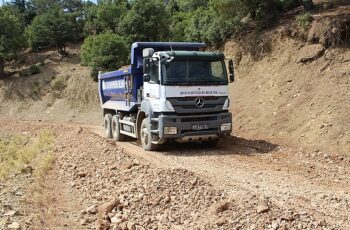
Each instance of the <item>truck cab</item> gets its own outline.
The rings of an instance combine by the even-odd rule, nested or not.
[[[120,142],[128,136],[138,139],[145,150],[156,150],[160,145],[170,141],[183,142],[201,142],[212,145],[216,144],[220,137],[231,134],[232,127],[232,115],[229,111],[228,83],[233,80],[233,62],[229,61],[229,75],[226,70],[224,54],[217,52],[204,52],[199,50],[206,45],[202,43],[174,43],[160,42],[154,43],[145,42],[132,44],[131,66],[123,70],[99,74],[100,99],[104,114],[104,126],[108,137]]]

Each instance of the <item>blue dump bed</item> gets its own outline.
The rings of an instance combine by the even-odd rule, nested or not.
[[[127,111],[131,110],[136,105],[138,89],[143,85],[143,60],[142,51],[146,48],[152,48],[156,51],[180,50],[189,51],[197,51],[201,48],[205,47],[204,43],[171,42],[136,42],[132,44],[131,51],[131,66],[127,68],[115,71],[99,74],[99,91],[101,104],[103,108],[116,110]]]

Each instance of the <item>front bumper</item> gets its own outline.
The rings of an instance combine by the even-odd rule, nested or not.
[[[188,115],[184,116],[174,115],[160,115],[157,120],[158,122],[158,130],[157,130],[159,137],[157,143],[163,143],[167,140],[171,139],[175,140],[179,142],[200,141],[215,139],[228,134],[231,133],[232,128],[232,114],[228,112],[216,114],[194,115]],[[177,134],[164,134],[164,127],[177,127]],[[221,125],[231,123],[230,129],[222,131],[221,129]],[[202,130],[194,130],[192,126],[201,126],[206,124],[206,128]]]

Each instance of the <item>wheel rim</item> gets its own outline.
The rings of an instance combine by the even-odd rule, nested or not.
[[[144,144],[144,145],[148,145],[149,135],[147,129],[147,127],[143,127],[141,131],[141,135],[142,141]]]

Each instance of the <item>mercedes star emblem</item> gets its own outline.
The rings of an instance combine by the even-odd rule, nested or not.
[[[197,98],[196,97],[195,102],[196,107],[201,108],[204,106],[204,100],[201,98]]]

